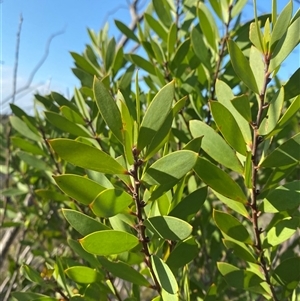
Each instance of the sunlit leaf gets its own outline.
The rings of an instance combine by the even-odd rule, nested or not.
[[[243,53],[239,48],[234,41],[230,40],[228,40],[228,48],[232,65],[238,77],[254,92],[258,94],[259,94],[259,91],[257,86],[256,81],[251,68],[249,62],[246,58]]]
[[[106,189],[98,194],[94,200],[90,205],[90,207],[96,216],[104,217],[108,217],[113,216],[121,212],[133,202],[133,197],[124,191],[119,189]]]
[[[63,159],[77,166],[109,174],[123,174],[127,173],[124,167],[119,164],[116,160],[101,150],[83,143],[75,141],[68,139],[54,139],[49,141],[50,145],[59,156]]]
[[[62,209],[62,211],[66,219],[73,228],[81,234],[83,235],[87,235],[93,232],[104,230],[108,230],[111,229],[107,226],[84,214],[78,211],[69,209]]]
[[[73,266],[66,269],[65,272],[68,277],[77,283],[86,284],[93,283],[99,281],[103,279],[102,275],[95,270],[91,268],[84,266]]]
[[[174,95],[174,80],[161,89],[156,95],[150,104],[148,108],[142,121],[137,143],[138,150],[142,150],[146,145],[149,145],[152,139],[160,128],[164,122],[168,115],[173,101]]]
[[[238,152],[243,155],[246,155],[247,148],[246,147],[246,143],[244,139],[243,135],[239,126],[235,119],[229,110],[219,102],[215,101],[210,101],[210,106],[213,117],[217,125],[225,140]]]
[[[150,283],[137,271],[126,263],[120,261],[114,262],[110,261],[104,257],[99,257],[99,260],[101,264],[104,268],[115,276],[140,286],[146,286],[146,287],[150,286]]]
[[[97,255],[104,255],[102,256],[117,254],[128,251],[138,245],[139,241],[137,237],[125,232],[113,230],[105,230],[92,233],[79,240],[80,243],[85,250],[90,253]]]
[[[144,225],[148,228],[153,232],[157,234],[162,238],[168,240],[183,240],[185,239],[191,234],[192,230],[192,226],[186,222],[182,220],[175,217],[169,216],[154,216],[156,217],[151,217],[144,221]]]
[[[213,213],[213,217],[216,224],[220,230],[228,236],[240,242],[243,242],[250,245],[253,243],[251,238],[247,230],[243,224],[241,222],[231,215],[227,213],[216,210],[214,210]]]
[[[194,168],[197,175],[209,186],[214,190],[222,195],[235,201],[240,202],[246,204],[247,202],[247,198],[239,185],[225,172],[212,163],[207,160],[203,158],[199,158]]]
[[[120,112],[115,101],[111,95],[102,82],[95,77],[93,87],[95,99],[99,110],[108,127],[119,141],[123,144],[123,136],[122,134],[123,126]]]
[[[142,181],[150,185],[165,184],[178,182],[177,181],[193,168],[197,160],[197,153],[191,151],[185,150],[180,150],[182,151],[177,151],[167,155],[163,157],[158,160],[148,168],[146,172],[142,177]]]
[[[299,133],[294,136],[278,147],[272,152],[268,155],[260,165],[263,167],[275,167],[289,165],[300,161],[300,154],[299,150],[300,142],[300,133]]]
[[[176,280],[172,272],[167,264],[162,261],[157,255],[152,255],[151,258],[151,263],[153,267],[154,273],[161,287],[162,288],[167,292],[171,294],[177,294],[178,289],[178,285]]]

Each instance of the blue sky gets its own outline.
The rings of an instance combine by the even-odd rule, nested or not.
[[[80,84],[72,72],[73,62],[69,51],[81,53],[84,49],[85,44],[90,43],[86,28],[90,28],[98,32],[107,20],[110,25],[110,33],[118,37],[120,36],[112,20],[117,19],[128,25],[131,22],[126,0],[89,0],[85,1],[63,0],[53,0],[49,1],[43,0],[2,0],[0,6],[1,31],[0,35],[1,87],[2,85],[1,96],[3,100],[12,93],[13,72],[15,61],[16,37],[21,13],[23,17],[20,45],[17,88],[25,85],[31,72],[44,54],[47,41],[51,35],[59,31],[64,30],[63,34],[55,37],[51,43],[49,55],[45,62],[36,74],[32,83],[35,88],[32,92],[16,99],[16,104],[29,111],[32,106],[33,93],[37,91],[42,94],[48,93],[53,90],[68,96],[72,95],[74,87]],[[299,47],[285,62],[279,74],[281,79],[286,80],[299,66]],[[259,14],[269,12],[271,8],[271,0],[258,1]],[[252,18],[253,14],[252,0],[246,5],[243,15],[243,20],[248,20]],[[288,0],[278,0],[278,12],[287,4]],[[7,113],[9,109],[8,105],[3,104],[0,113]],[[141,7],[144,8],[147,0],[141,0]],[[294,11],[300,6],[294,0]]]

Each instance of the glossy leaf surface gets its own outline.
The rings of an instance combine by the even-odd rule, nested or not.
[[[145,146],[149,145],[152,139],[160,128],[164,122],[168,115],[173,101],[174,95],[174,82],[172,81],[161,89],[156,95],[150,104],[148,108],[142,121],[137,143],[138,150],[142,150]]]
[[[142,176],[142,181],[148,184],[153,185],[166,184],[176,182],[181,178],[188,172],[193,168],[197,160],[197,153],[191,151],[183,150],[181,151],[177,151],[167,155],[163,157],[158,160],[147,169],[146,173]]]
[[[104,152],[94,147],[87,145],[83,143],[67,139],[60,138],[62,139],[54,139],[49,141],[49,142],[56,153],[63,159],[75,165],[80,167],[97,171],[104,173],[111,174],[125,174],[126,170],[114,159],[108,155]],[[97,160],[94,159],[97,158]]]
[[[80,243],[85,250],[90,253],[97,255],[101,255],[105,256],[110,255],[122,253],[130,250],[138,245],[139,241],[137,237],[125,232],[113,230],[105,230],[101,231],[97,231],[90,234],[79,240]]]
[[[220,230],[228,236],[240,242],[243,242],[248,244],[252,244],[252,240],[248,232],[241,222],[239,222],[236,218],[229,214],[217,210],[213,210],[213,217],[216,224]]]
[[[84,266],[73,266],[65,270],[66,275],[77,283],[86,284],[97,282],[101,280],[102,280],[102,278],[100,274],[95,270],[91,268]]]
[[[62,209],[62,211],[66,219],[74,229],[80,233],[82,235],[87,235],[93,232],[94,232],[102,230],[107,230],[110,228],[109,227],[97,221],[91,217],[80,212],[75,210],[69,209]]]
[[[247,203],[247,199],[245,195],[239,185],[225,172],[212,163],[205,159],[199,158],[194,168],[197,175],[209,186],[214,190],[222,195],[235,201],[243,203]]]
[[[108,127],[119,141],[123,144],[123,137],[122,132],[123,128],[121,116],[120,112],[117,106],[115,101],[103,83],[95,77],[93,86],[94,94],[95,99],[99,110]]]
[[[104,217],[108,217],[113,216],[121,212],[133,202],[132,196],[125,192],[121,190],[117,189],[108,189],[99,193],[94,200],[90,205],[90,207],[96,216]]]
[[[79,202],[85,205],[89,205],[94,199],[101,191],[105,190],[105,188],[96,182],[86,177],[81,176],[72,174],[63,174],[65,175],[53,176],[56,183],[62,191]]]
[[[168,240],[183,240],[185,239],[191,234],[192,230],[192,226],[186,222],[180,219],[170,216],[154,216],[156,217],[151,217],[144,221],[144,225],[148,228],[153,232],[157,234],[162,238]]]
[[[194,138],[203,136],[202,140],[201,147],[208,155],[221,164],[228,168],[240,173],[243,173],[243,169],[241,164],[231,147],[225,142],[225,140],[210,127],[203,122],[196,120],[190,120],[190,130]]]

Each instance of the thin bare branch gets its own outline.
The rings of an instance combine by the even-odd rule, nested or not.
[[[29,88],[30,88],[32,82],[36,74],[46,60],[49,54],[49,51],[52,40],[59,35],[63,34],[65,31],[65,29],[63,29],[53,34],[49,37],[47,42],[46,44],[45,51],[42,57],[30,74],[27,82],[24,86],[16,90],[15,93],[12,94],[7,97],[3,100],[2,105],[3,105],[8,102],[14,97],[18,94],[24,91]]]

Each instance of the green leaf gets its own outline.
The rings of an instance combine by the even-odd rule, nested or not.
[[[266,248],[270,246],[275,246],[280,244],[287,240],[297,231],[299,224],[299,219],[297,218],[288,218],[278,222],[276,225],[269,230],[265,239],[263,243],[263,247]]]
[[[43,171],[52,171],[52,168],[45,163],[42,159],[37,158],[37,157],[26,152],[20,151],[19,151],[16,153],[18,157],[30,166],[38,170]]]
[[[87,129],[78,125],[75,123],[70,121],[66,118],[63,116],[53,112],[48,111],[44,111],[45,115],[47,119],[51,124],[65,132],[76,136],[91,137],[91,136]]]
[[[0,190],[0,194],[3,196],[8,196],[12,197],[14,196],[23,195],[27,193],[28,193],[28,189],[25,190],[16,188],[5,188]]]
[[[234,97],[233,93],[230,87],[224,82],[220,80],[217,80],[216,85],[216,92],[217,100],[227,108],[233,116],[239,126],[242,133],[245,141],[247,145],[251,148],[252,144],[252,136],[250,127],[249,122],[251,118],[250,102],[247,95],[241,95]],[[239,109],[242,105],[244,107],[239,110],[235,107],[233,102],[238,100],[240,105]],[[244,114],[250,117],[245,119]]]
[[[161,24],[149,14],[145,13],[144,16],[144,17],[146,21],[154,32],[165,42],[167,42],[168,38],[168,34],[167,32]]]
[[[12,145],[25,151],[31,153],[35,155],[40,155],[44,156],[46,155],[44,151],[38,146],[28,141],[23,138],[17,137],[11,137],[11,141]]]
[[[146,173],[142,176],[141,180],[146,183],[150,185],[158,185],[162,184],[175,183],[194,167],[198,157],[197,153],[191,151],[185,150],[176,151],[167,155],[163,157],[158,160],[147,169]]]
[[[80,243],[85,250],[90,253],[97,255],[101,255],[105,256],[110,255],[117,254],[128,251],[137,246],[139,242],[138,238],[128,233],[120,231],[112,230],[103,230],[105,231],[100,231],[92,233],[79,240]]]
[[[75,165],[80,167],[97,171],[102,173],[113,174],[127,174],[127,171],[113,158],[104,152],[96,148],[80,142],[75,141],[68,139],[54,139],[49,141],[50,145],[59,156],[63,159]]]
[[[88,121],[89,121],[90,117],[88,110],[88,108],[85,99],[83,97],[81,92],[76,88],[75,87],[74,94],[75,103],[76,103],[78,109],[84,118]],[[85,122],[84,122],[85,124],[87,123]]]
[[[231,215],[217,210],[213,210],[213,218],[217,226],[223,233],[237,241],[241,242],[252,245],[253,243],[249,234],[247,230],[243,224],[241,222]]]
[[[262,91],[265,79],[265,65],[263,61],[263,57],[262,54],[256,47],[252,46],[251,45],[249,61],[250,61],[250,66],[257,84],[258,90],[258,91]]]
[[[218,134],[209,126],[203,122],[198,120],[190,120],[189,127],[193,138],[199,137],[203,136],[201,147],[208,155],[216,161],[228,168],[237,172],[241,174],[243,173],[243,168],[241,164],[236,155],[232,149],[219,134]]]
[[[236,2],[233,6],[231,13],[231,18],[233,18],[240,13],[248,1],[246,0],[240,0]]]
[[[140,131],[138,136],[137,147],[138,150],[142,150],[145,146],[149,145],[152,139],[163,124],[169,113],[173,101],[174,95],[174,81],[173,81],[163,87],[156,95],[151,102],[148,108],[142,121]]]
[[[199,251],[199,248],[197,243],[194,237],[190,237],[186,239],[186,240],[178,242],[175,247],[170,254],[170,255],[167,260],[166,263],[173,271],[175,271],[181,267],[191,262],[197,255]]]
[[[180,45],[176,50],[174,57],[171,62],[171,66],[174,68],[180,66],[180,65],[187,55],[188,52],[190,47],[190,39],[188,38],[182,43]]]
[[[234,41],[230,40],[228,40],[228,49],[230,56],[231,61],[233,68],[237,75],[245,84],[250,89],[257,94],[259,94],[259,92],[253,72],[248,61],[241,50],[239,48]]]
[[[71,267],[66,269],[65,272],[68,277],[77,283],[84,284],[88,284],[96,282],[103,280],[103,279],[102,275],[95,270],[91,268],[84,266],[73,266]]]
[[[120,112],[115,101],[110,94],[102,82],[95,77],[93,86],[94,94],[95,99],[99,110],[108,127],[119,141],[123,144],[123,133],[122,135],[123,126]]]
[[[270,73],[280,66],[281,64],[299,43],[300,38],[299,35],[300,22],[300,18],[297,18],[288,28],[286,32],[281,38],[278,42],[272,54],[269,67],[269,71]]]
[[[169,113],[164,122],[160,128],[156,133],[148,147],[144,158],[142,159],[146,161],[153,157],[156,153],[165,143],[171,130],[173,119],[184,106],[186,102],[186,97],[184,97],[177,102]]]
[[[155,68],[153,64],[142,57],[136,54],[129,54],[129,57],[132,62],[138,67],[153,75],[157,75],[156,74]]]
[[[250,217],[248,212],[244,204],[243,204],[239,202],[233,201],[233,200],[228,198],[224,196],[219,193],[218,193],[212,189],[212,191],[220,201],[236,212],[249,219]]]
[[[268,194],[262,203],[262,212],[274,213],[286,211],[296,208],[300,206],[300,181],[295,181],[286,184],[282,186],[277,187]]]
[[[168,28],[171,26],[172,22],[172,17],[170,12],[170,8],[168,4],[165,0],[153,0],[152,3],[156,13],[161,22]]]
[[[47,201],[51,200],[62,201],[69,200],[69,197],[67,196],[52,190],[46,189],[37,189],[33,192],[35,192],[35,194],[47,200]]]
[[[114,38],[115,37],[111,38],[107,46],[107,50],[105,56],[105,63],[104,61],[105,68],[107,72],[109,71],[113,63],[115,56],[116,47],[116,43]]]
[[[288,165],[295,163],[300,161],[300,154],[299,150],[300,140],[300,133],[299,133],[294,136],[278,147],[266,157],[260,165],[262,167],[276,167]]]
[[[207,195],[207,187],[203,187],[194,191],[187,196],[182,200],[180,201],[178,205],[173,208],[169,214],[171,216],[173,216],[179,218],[183,220],[190,221],[200,209],[204,203],[206,199]]]
[[[300,78],[300,68],[298,68],[291,76],[285,84],[283,85],[284,89],[285,101],[287,101],[295,97],[299,97],[300,91],[300,85],[298,85]],[[300,10],[299,11],[300,13]]]
[[[200,2],[198,6],[197,13],[201,29],[208,43],[213,51],[213,52],[217,53],[218,49],[217,45],[219,38],[217,26],[214,18],[210,11],[204,3]]]
[[[121,212],[130,205],[133,201],[132,196],[125,192],[125,191],[118,189],[106,189],[97,195],[97,196],[94,200],[90,205],[90,207],[96,216],[104,217],[108,217],[113,216]]]
[[[197,175],[209,186],[214,190],[224,196],[238,202],[245,204],[248,203],[247,198],[241,188],[226,172],[222,170],[212,163],[207,160],[203,158],[199,158],[194,168]]]
[[[38,294],[39,293],[23,292],[12,292],[12,297],[13,297],[19,301],[30,301],[34,300],[38,298],[47,297],[46,295]],[[55,298],[54,300],[56,300]]]
[[[171,294],[177,294],[178,288],[177,282],[172,272],[167,264],[162,261],[163,260],[158,257],[159,256],[153,255],[151,257],[151,262],[154,272],[155,275],[162,289]]]
[[[78,211],[69,209],[62,209],[63,214],[66,219],[72,227],[82,235],[87,235],[93,232],[111,229],[107,226],[84,214]]]
[[[208,54],[208,50],[204,42],[203,37],[203,36],[195,26],[192,30],[191,35],[191,39],[193,48],[196,55],[205,66],[209,69],[211,68],[210,66]]]
[[[254,273],[250,271],[244,270],[239,269],[232,265],[224,262],[218,262],[217,265],[218,269],[223,276],[224,276],[227,283],[231,286],[240,289],[248,289],[257,286],[264,281],[262,279]]]
[[[223,105],[219,102],[215,101],[210,101],[210,106],[213,117],[217,125],[225,140],[238,152],[243,155],[246,155],[247,150],[245,141],[243,135],[239,126],[235,119],[229,110]]]
[[[115,276],[119,278],[123,279],[139,286],[144,286],[149,287],[150,283],[136,270],[127,264],[123,262],[120,261],[114,262],[108,260],[104,257],[99,257],[99,260],[101,264],[107,271],[111,273]]]
[[[252,252],[249,249],[246,244],[240,242],[236,240],[235,241],[227,239],[223,239],[223,242],[224,244],[227,249],[232,249],[235,255],[240,258],[248,262],[251,262],[256,263],[256,259]]]
[[[118,20],[114,20],[115,24],[120,31],[128,38],[131,39],[136,42],[139,43],[139,40],[131,29],[126,25],[120,21]]]
[[[262,53],[264,53],[264,50],[262,46],[261,37],[260,37],[262,34],[260,30],[260,27],[258,28],[256,23],[254,22],[253,21],[250,25],[249,36],[249,38],[253,45]]]
[[[167,52],[168,58],[169,60],[171,56],[174,52],[176,47],[177,33],[177,26],[175,22],[174,22],[170,28],[168,33],[167,42]]]
[[[61,112],[64,117],[70,121],[70,122],[79,124],[85,126],[86,126],[86,123],[81,115],[80,116],[77,112],[66,106],[62,106],[60,109]]]
[[[92,75],[96,75],[101,76],[101,74],[97,68],[86,58],[74,52],[70,52],[71,55],[75,61],[78,66]]]
[[[250,105],[249,99],[248,99],[247,95],[241,95],[231,99],[231,102],[234,107],[244,118],[249,123],[252,121]],[[238,121],[238,124],[240,124],[240,128],[242,126]],[[249,125],[248,126],[249,128]]]
[[[269,104],[267,114],[263,120],[262,121],[259,127],[259,134],[262,135],[266,135],[270,133],[276,126],[280,116],[282,110],[284,98],[284,90],[282,87],[275,95],[274,97]]]
[[[300,280],[300,274],[296,271],[299,270],[300,264],[300,257],[298,256],[296,257],[291,257],[282,261],[275,269],[273,274],[272,275],[273,278],[281,285],[285,287],[288,287],[288,285],[294,283],[295,287],[297,286]]]
[[[192,226],[186,222],[182,220],[175,217],[169,216],[153,216],[155,217],[151,217],[144,221],[144,225],[148,228],[154,233],[158,234],[163,239],[176,241],[177,240],[183,240],[185,239],[191,234],[192,230]]]
[[[298,95],[292,102],[288,108],[286,110],[283,115],[278,122],[272,132],[268,134],[265,138],[266,139],[267,139],[275,135],[284,129],[286,125],[292,121],[294,116],[295,116],[300,109],[300,95]]]
[[[90,263],[92,267],[97,267],[99,266],[99,262],[94,255],[91,254],[85,251],[82,247],[77,240],[69,239],[67,241],[70,247],[74,252],[78,254],[80,258]]]
[[[42,140],[42,137],[38,135],[37,135],[28,127],[26,123],[19,118],[15,116],[10,116],[9,119],[11,126],[18,132],[23,136],[31,140],[33,140],[39,142]]]
[[[68,195],[72,198],[81,203],[85,205],[89,205],[93,201],[97,195],[106,188],[102,186],[96,182],[86,177],[70,174],[63,174],[65,175],[53,176],[56,183],[63,192]]]
[[[23,274],[26,278],[32,282],[42,285],[44,284],[44,280],[43,279],[38,272],[30,267],[29,265],[24,264],[21,266],[21,270]]]
[[[289,26],[292,15],[293,9],[292,1],[289,1],[288,3],[282,11],[275,22],[273,21],[275,25],[274,26],[271,37],[271,51],[273,50],[277,43],[287,31],[287,30]]]

